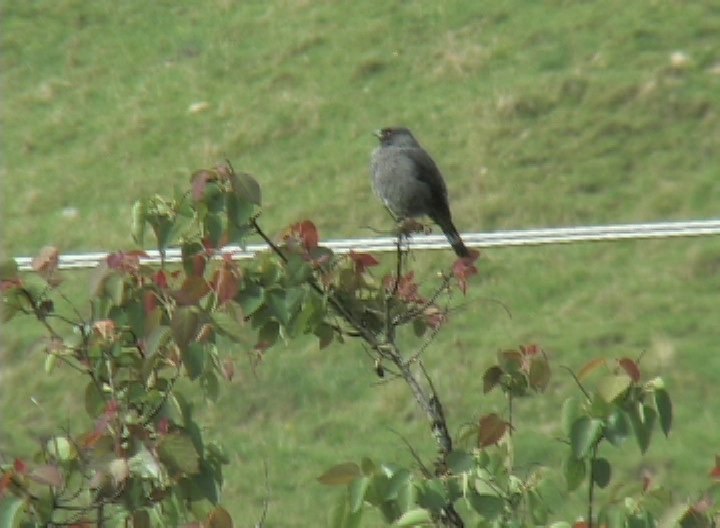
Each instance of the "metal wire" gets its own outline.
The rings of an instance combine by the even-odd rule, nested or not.
[[[601,241],[617,241],[621,240],[705,236],[720,235],[720,220],[695,221],[568,227],[504,231],[492,233],[470,233],[462,235],[466,246],[476,248],[505,247]],[[395,251],[397,240],[393,237],[377,237],[373,238],[346,239],[323,241],[323,245],[340,254],[351,252],[372,252]],[[107,257],[108,252],[95,252],[86,254],[60,255],[59,269],[93,268]],[[413,249],[447,249],[449,245],[444,235],[416,235],[411,238],[408,245]],[[235,260],[252,259],[257,252],[268,248],[262,244],[253,244],[243,248],[236,246],[227,246],[220,251],[217,256],[229,255]],[[147,256],[140,259],[143,264],[159,264],[162,259],[158,250],[147,250]],[[165,251],[165,263],[176,263],[181,261],[180,249],[172,248]],[[16,261],[20,270],[32,270],[32,257],[16,257]]]

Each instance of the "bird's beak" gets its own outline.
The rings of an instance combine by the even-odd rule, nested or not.
[[[376,138],[381,139],[382,139],[382,129],[377,129],[373,131],[373,134]]]

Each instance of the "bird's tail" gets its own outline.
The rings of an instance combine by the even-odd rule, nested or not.
[[[471,256],[468,250],[453,223],[451,219],[447,219],[442,222],[438,222],[438,224],[447,238],[450,244],[458,257],[462,258]]]

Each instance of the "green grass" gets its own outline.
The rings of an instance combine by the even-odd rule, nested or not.
[[[367,226],[386,228],[389,220],[370,192],[367,164],[375,127],[401,123],[412,127],[445,171],[457,224],[462,231],[715,217],[720,199],[720,56],[717,50],[720,8],[710,0],[691,2],[400,2],[213,2],[195,5],[170,2],[62,2],[7,2],[2,19],[3,127],[2,220],[5,255],[30,255],[49,242],[68,252],[129,247],[129,207],[136,198],[186,184],[191,171],[228,157],[236,168],[254,173],[263,186],[264,224],[273,233],[302,218],[313,218],[324,237],[369,236]],[[591,357],[644,356],[642,367],[665,378],[676,403],[675,431],[641,458],[630,445],[614,463],[631,480],[648,468],[683,497],[705,485],[720,434],[716,403],[720,243],[712,238],[487,250],[470,294],[426,356],[455,428],[485,411],[501,409],[499,400],[482,396],[480,378],[496,350],[531,341],[544,345],[556,366],[549,397],[520,403],[518,463],[558,465],[558,404],[573,386],[557,365],[578,367]],[[205,409],[209,432],[224,439],[234,461],[227,475],[226,500],[240,526],[251,525],[259,516],[264,495],[263,460],[268,463],[270,495],[268,526],[320,525],[334,494],[313,482],[326,466],[365,455],[412,465],[412,459],[393,431],[401,432],[426,457],[434,452],[426,427],[402,384],[379,385],[358,343],[317,352],[312,343],[296,342],[272,350],[255,374],[237,349],[239,379],[227,388],[220,403]],[[32,451],[32,441],[71,421],[81,398],[65,390],[73,375],[41,375],[42,358],[28,350],[36,336],[30,324],[3,326],[0,451],[4,456]],[[450,252],[418,254],[416,263],[425,277],[452,262]],[[88,290],[86,273],[69,273],[68,291],[77,296]],[[680,50],[690,58],[686,65],[672,66],[670,56]],[[190,104],[208,102],[205,111],[189,113]],[[65,207],[77,207],[78,217],[63,217]],[[509,305],[511,318],[489,298]]]

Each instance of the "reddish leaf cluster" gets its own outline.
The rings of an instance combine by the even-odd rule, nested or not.
[[[715,465],[710,472],[710,477],[714,479],[720,480],[720,456],[716,455],[715,458]]]
[[[479,419],[477,433],[478,431],[477,442],[478,447],[486,447],[498,444],[510,427],[509,423],[501,419],[500,416],[495,413],[490,413],[483,416]]]
[[[498,352],[498,364],[488,367],[483,376],[483,389],[485,393],[489,392],[499,385],[506,391],[516,395],[524,395],[528,389],[539,392],[544,391],[549,383],[551,374],[548,360],[542,349],[536,344],[520,345],[517,350],[506,350]]]
[[[398,280],[392,275],[385,277],[383,282],[387,292],[395,292],[398,298],[406,302],[421,304],[426,302],[424,298],[419,294],[419,287],[415,279],[415,275],[413,271],[409,272]]]
[[[211,288],[216,293],[219,304],[224,304],[233,299],[238,293],[242,279],[242,270],[234,263],[229,255],[225,255],[223,261],[222,267],[216,271],[210,283]]]
[[[56,286],[60,282],[56,274],[58,270],[59,260],[59,252],[57,248],[53,246],[44,246],[39,253],[32,261],[32,268],[35,271],[52,286]]]
[[[308,220],[305,220],[291,225],[283,236],[283,240],[291,247],[298,244],[308,252],[310,252],[318,247],[319,241],[319,236],[318,231],[314,223]]]
[[[475,264],[480,254],[477,250],[469,250],[470,256],[458,259],[454,262],[452,270],[453,275],[458,282],[458,285],[463,294],[466,294],[468,282],[469,278],[479,273]]]
[[[148,256],[146,252],[138,250],[134,251],[129,251],[125,252],[121,251],[109,254],[106,259],[107,266],[110,269],[126,273],[137,273],[139,270],[140,262],[140,258]]]
[[[361,274],[365,272],[368,268],[376,266],[380,263],[373,255],[366,253],[357,253],[350,249],[349,257],[355,266],[355,271],[357,274]]]

